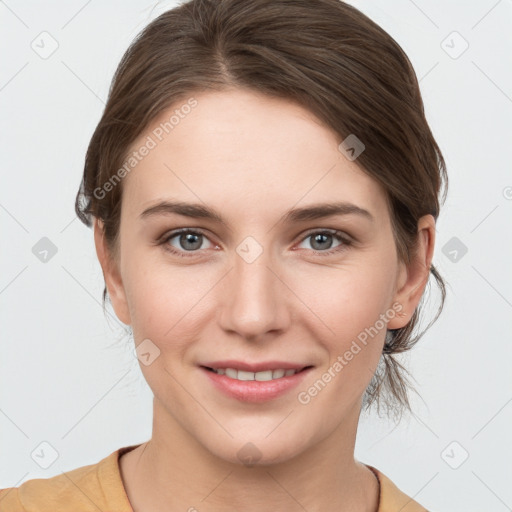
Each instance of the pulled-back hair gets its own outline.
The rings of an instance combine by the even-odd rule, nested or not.
[[[426,120],[417,77],[406,54],[392,37],[359,10],[339,0],[191,0],[163,13],[142,30],[125,53],[114,75],[105,109],[90,141],[86,155],[82,182],[75,203],[76,214],[89,227],[94,216],[102,221],[107,244],[115,253],[119,231],[122,182],[102,194],[98,193],[120,168],[132,143],[160,113],[197,93],[238,87],[293,101],[309,110],[337,134],[341,141],[353,133],[366,147],[356,159],[358,166],[380,184],[386,193],[399,260],[408,263],[416,248],[418,219],[427,213],[438,219],[442,186],[445,199],[447,179],[444,159]],[[426,331],[417,332],[424,295],[409,323],[402,328],[388,331],[379,365],[363,397],[364,407],[383,401],[389,410],[400,413],[409,408],[407,370],[394,356],[409,350]],[[432,264],[429,271],[441,290],[441,302],[436,315],[427,328],[438,318],[445,300],[445,284]],[[103,300],[108,297],[105,286]]]

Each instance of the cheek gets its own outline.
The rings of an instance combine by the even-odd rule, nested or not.
[[[294,289],[304,302],[323,322],[325,327],[338,339],[346,339],[356,337],[362,330],[373,325],[390,306],[393,297],[395,269],[377,262],[362,263],[357,263],[329,270],[321,269],[302,280],[294,278]]]
[[[185,347],[189,341],[197,337],[198,325],[208,320],[205,314],[205,307],[208,303],[208,292],[213,290],[218,277],[212,274],[212,270],[205,267],[201,269],[197,266],[178,266],[162,262],[162,258],[152,260],[147,254],[139,254],[135,252],[125,259],[125,274],[123,278],[132,321],[132,327],[136,341],[146,338],[150,339],[162,349],[169,350],[165,345],[172,341],[173,350],[179,351],[181,347]]]
[[[309,314],[307,323],[313,338],[323,345],[324,350],[328,357],[324,370],[331,373],[325,377],[336,383],[331,389],[343,389],[347,399],[354,398],[366,388],[380,359],[386,332],[387,322],[394,317],[395,312],[391,307],[393,296],[395,268],[391,265],[384,265],[375,261],[371,264],[352,265],[329,271],[319,272],[302,281],[302,285],[294,289],[315,315]]]

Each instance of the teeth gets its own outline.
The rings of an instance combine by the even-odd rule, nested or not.
[[[225,375],[228,377],[235,379],[237,378],[237,373],[238,373],[236,369],[228,368],[226,369],[225,370]]]
[[[292,368],[287,370],[283,369],[269,370],[257,372],[253,372],[238,370],[231,368],[226,368],[224,369],[213,369],[217,374],[224,375],[230,378],[243,381],[248,381],[252,380],[261,381],[267,381],[293,375],[298,372]]]

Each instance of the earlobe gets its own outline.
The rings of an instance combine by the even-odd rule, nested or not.
[[[97,256],[101,266],[106,287],[114,310],[118,318],[126,325],[130,325],[131,321],[125,291],[118,266],[107,244],[104,234],[102,221],[95,218],[93,227],[94,231],[94,238]]]
[[[425,215],[418,220],[418,240],[416,250],[409,264],[402,264],[397,291],[395,295],[394,301],[402,306],[397,314],[388,324],[388,329],[396,329],[404,327],[410,320],[420,301],[429,278],[431,263],[433,255],[435,240],[435,218],[431,215]]]

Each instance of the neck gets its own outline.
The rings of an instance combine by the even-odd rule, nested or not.
[[[377,512],[379,488],[375,475],[363,464],[353,458],[359,410],[344,420],[330,436],[294,456],[280,457],[279,462],[256,463],[251,465],[229,461],[219,457],[202,445],[164,411],[160,401],[154,400],[153,438],[120,458],[120,468],[125,487],[134,512],[159,509],[168,511],[217,512],[233,509],[242,509],[246,512],[257,512],[271,508],[274,512],[305,511],[333,511],[342,512],[356,510],[367,512]]]

